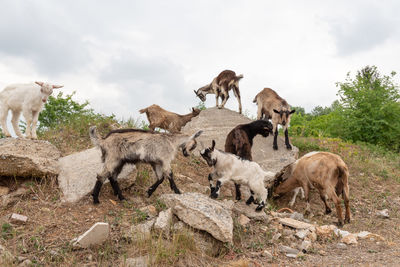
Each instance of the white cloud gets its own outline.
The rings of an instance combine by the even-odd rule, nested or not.
[[[9,1],[0,3],[0,86],[16,82],[26,82],[41,79],[66,85],[62,90],[68,93],[77,90],[76,98],[81,101],[88,100],[96,111],[127,118],[131,116],[137,117],[139,109],[154,103],[172,111],[184,113],[199,102],[192,91],[208,83],[224,69],[230,69],[245,75],[240,84],[243,108],[255,115],[257,107],[252,102],[255,95],[265,87],[273,88],[292,105],[305,107],[309,111],[316,105],[328,106],[336,99],[335,82],[343,81],[348,70],[354,73],[366,65],[377,65],[382,73],[398,71],[398,61],[400,50],[399,19],[395,11],[399,6],[396,1],[309,1],[305,2],[291,1],[180,1],[74,1],[60,2],[42,0],[38,1]],[[237,110],[237,102],[232,93],[226,107]],[[208,96],[207,106],[215,106],[215,98]]]

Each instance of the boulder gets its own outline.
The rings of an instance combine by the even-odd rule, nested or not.
[[[198,193],[186,193],[182,194],[163,194],[160,198],[167,206],[172,208],[172,212],[182,221],[194,228],[208,232],[215,238],[223,242],[232,242],[233,234],[233,221],[230,212],[225,205],[202,194]]]
[[[125,234],[125,238],[132,239],[145,239],[150,237],[151,235],[151,231],[153,227],[156,220],[156,218],[154,218],[143,223],[136,225],[132,225],[129,231]]]
[[[202,142],[206,147],[210,146],[212,140],[216,140],[216,147],[219,149],[224,150],[226,137],[230,131],[238,125],[252,122],[252,120],[234,111],[225,108],[221,109],[214,107],[201,111],[199,115],[195,117],[183,127],[182,132],[186,134],[193,134],[199,130],[204,130],[203,134],[197,139],[200,143]],[[284,138],[280,136],[278,138],[278,145],[279,149],[275,151],[272,147],[273,140],[273,136],[269,135],[266,139],[258,134],[254,139],[252,153],[253,160],[261,165],[266,170],[274,172],[278,172],[285,166],[295,161],[298,156],[298,148],[293,146],[293,150],[287,150],[284,142]],[[199,151],[203,148],[199,144],[196,149]]]
[[[60,173],[58,177],[58,183],[63,195],[62,200],[65,202],[74,202],[78,201],[87,194],[92,191],[97,179],[97,173],[101,172],[103,165],[101,161],[101,151],[96,147],[63,157],[59,159],[59,165]],[[119,180],[129,178],[134,181],[136,178],[136,167],[130,164],[126,164],[118,177]],[[108,180],[104,182],[108,183]]]
[[[357,236],[353,234],[348,234],[344,236],[341,240],[341,242],[346,244],[348,245],[355,244],[359,243],[357,241]]]
[[[58,149],[47,141],[16,138],[4,138],[0,140],[0,176],[21,177],[39,177],[54,176],[59,174],[59,169],[57,160],[60,158],[61,154]]]
[[[279,223],[281,223],[283,225],[289,226],[289,227],[297,229],[307,229],[313,227],[313,225],[311,224],[300,221],[295,220],[291,218],[279,218]]]
[[[95,245],[103,243],[109,236],[110,232],[109,223],[99,222],[95,224],[90,228],[90,229],[80,236],[73,242],[73,246],[78,247],[86,248],[92,245]]]

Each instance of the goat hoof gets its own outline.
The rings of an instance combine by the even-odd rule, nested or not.
[[[118,197],[120,201],[126,200],[127,199],[123,196],[121,195]]]
[[[288,146],[287,147],[288,150],[292,150],[292,146],[290,145]]]
[[[342,221],[338,221],[338,226],[341,227],[344,225]]]
[[[327,210],[326,208],[325,214],[329,214],[333,211],[329,208]]]
[[[93,200],[93,203],[94,205],[98,205],[100,203],[99,200]]]
[[[210,197],[214,199],[218,198],[218,195],[216,194],[211,194]]]
[[[278,150],[278,147],[277,146],[273,146],[273,150]]]
[[[344,222],[346,223],[350,223],[350,218],[346,218]]]

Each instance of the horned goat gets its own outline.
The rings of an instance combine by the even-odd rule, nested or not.
[[[188,114],[184,115],[180,115],[166,110],[157,105],[154,104],[146,108],[139,110],[140,113],[146,113],[146,115],[150,124],[149,125],[150,130],[154,131],[156,127],[167,130],[172,133],[179,133],[182,127],[194,117],[195,117],[199,114],[201,110],[196,108],[192,108],[192,112]]]
[[[274,189],[274,195],[279,195],[293,190],[298,187],[302,187],[304,191],[305,197],[307,203],[306,212],[310,212],[309,193],[311,185],[317,189],[318,189],[321,199],[324,202],[326,215],[332,211],[327,204],[327,199],[330,198],[334,202],[337,213],[339,226],[344,224],[342,222],[350,223],[349,192],[348,178],[349,174],[347,166],[340,156],[327,152],[310,152],[299,159],[295,162],[287,166],[277,177],[276,181],[282,180],[286,177],[289,177]],[[339,197],[341,194],[343,198],[345,206],[345,218],[343,222],[342,209],[341,209]]]
[[[264,115],[266,119],[270,119],[272,120],[274,136],[273,147],[274,151],[278,149],[277,141],[278,131],[278,124],[281,124],[283,126],[285,135],[285,142],[287,149],[293,149],[289,141],[288,132],[288,128],[290,121],[290,116],[296,111],[290,109],[290,107],[286,101],[282,98],[273,90],[269,88],[265,88],[257,94],[253,101],[255,103],[257,103],[258,108],[257,115],[257,119],[262,119]]]
[[[262,135],[263,137],[267,137],[272,131],[272,124],[268,121],[262,120],[258,120],[247,124],[242,124],[235,127],[227,136],[225,144],[225,152],[231,153],[236,155],[242,158],[247,160],[252,161],[252,156],[251,151],[254,137],[258,134]],[[236,200],[241,200],[240,184],[235,184]]]
[[[206,161],[208,165],[213,167],[213,172],[209,174],[208,178],[210,182],[211,193],[210,197],[217,198],[219,194],[221,186],[228,181],[232,181],[236,183],[249,186],[251,195],[245,204],[249,205],[252,203],[259,203],[255,211],[260,211],[264,208],[268,194],[268,192],[264,185],[264,180],[269,180],[273,179],[275,174],[271,172],[265,172],[257,163],[239,158],[238,156],[215,149],[215,140],[212,141],[212,146],[201,151],[201,155]],[[211,183],[211,182],[215,176],[218,179],[214,188]]]
[[[239,88],[239,81],[243,78],[242,74],[236,76],[235,72],[230,70],[224,70],[209,84],[200,88],[196,91],[194,90],[195,94],[204,102],[207,94],[215,94],[216,100],[216,105],[219,109],[223,108],[227,101],[229,97],[229,90],[233,90],[234,94],[238,101],[239,107],[239,113],[242,114],[242,107]],[[222,101],[221,106],[219,106],[219,96]]]
[[[12,117],[11,122],[16,135],[21,138],[23,137],[18,125],[21,111],[26,121],[26,138],[38,139],[37,138],[36,130],[39,114],[48,98],[52,93],[54,89],[62,88],[64,86],[58,85],[54,85],[42,82],[34,82],[37,84],[16,84],[8,85],[0,94],[0,122],[4,133],[6,137],[12,137],[7,127],[7,121],[8,111],[12,110]]]
[[[97,176],[97,180],[92,193],[94,204],[99,203],[99,195],[102,184],[108,178],[116,196],[121,200],[125,199],[118,185],[117,178],[123,167],[127,163],[135,164],[139,162],[148,163],[152,166],[158,180],[147,190],[149,198],[166,177],[168,178],[171,189],[179,195],[180,191],[175,184],[171,167],[171,163],[180,148],[185,156],[189,156],[188,151],[192,151],[197,145],[196,139],[203,131],[199,131],[191,136],[180,134],[175,134],[159,133],[135,129],[122,129],[110,131],[105,138],[100,138],[97,133],[95,125],[89,129],[89,133],[92,143],[100,148],[102,153],[103,170]]]

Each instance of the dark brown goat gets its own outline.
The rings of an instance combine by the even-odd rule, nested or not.
[[[247,124],[242,124],[235,127],[227,136],[225,144],[225,151],[236,155],[244,159],[252,161],[251,149],[253,144],[254,137],[258,134],[262,135],[263,137],[267,137],[272,131],[272,124],[268,121],[262,120],[258,120]],[[236,201],[241,199],[240,185],[235,183],[236,195]]]
[[[227,101],[229,97],[229,90],[233,90],[234,94],[238,101],[239,105],[239,113],[242,114],[242,108],[240,96],[239,85],[239,80],[243,78],[242,74],[236,76],[235,72],[230,70],[224,70],[209,84],[200,88],[196,91],[194,90],[195,94],[204,102],[207,94],[215,94],[216,98],[216,105],[219,109],[223,108]],[[221,106],[219,106],[218,100],[219,96],[222,100]]]

